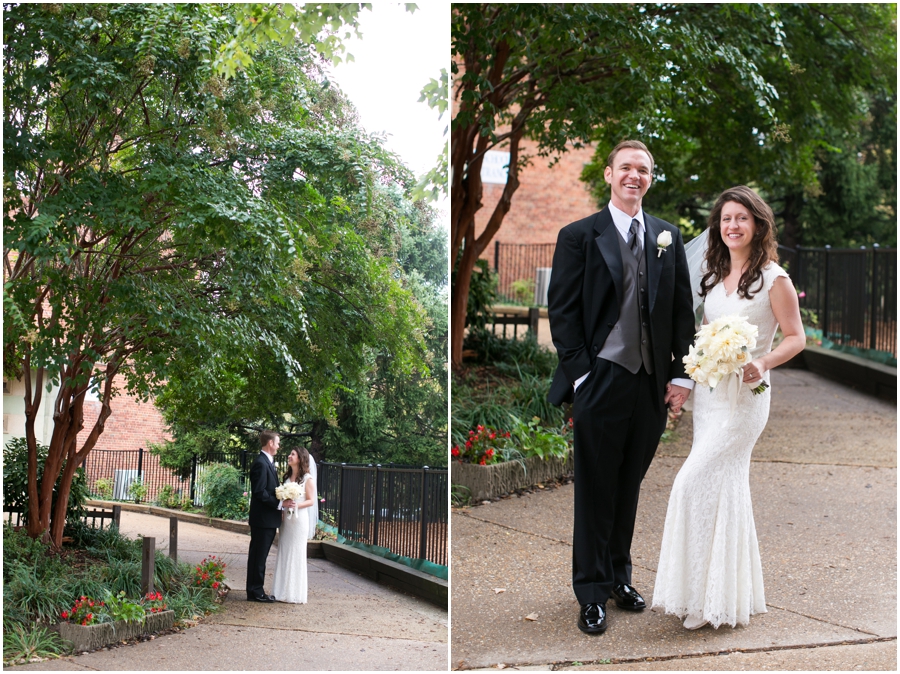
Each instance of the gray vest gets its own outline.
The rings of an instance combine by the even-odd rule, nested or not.
[[[642,246],[641,258],[637,260],[621,236],[616,233],[616,238],[619,242],[623,266],[623,292],[618,321],[612,329],[598,356],[620,365],[633,374],[637,373],[642,364],[649,375],[653,373],[653,365],[649,326],[649,297],[647,289],[646,254],[646,245]]]

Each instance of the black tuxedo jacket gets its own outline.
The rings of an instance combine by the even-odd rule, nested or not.
[[[623,265],[617,231],[608,208],[565,227],[559,232],[548,291],[548,309],[553,341],[560,360],[548,396],[549,402],[558,405],[572,401],[574,381],[592,369],[593,362],[618,319],[623,289]],[[687,354],[694,337],[694,320],[689,276],[682,237],[677,227],[644,212],[645,231],[644,248],[646,252],[650,321],[654,374],[661,408],[667,382],[676,377],[687,378],[681,358]],[[664,230],[671,233],[672,243],[658,256],[657,238]]]
[[[281,513],[278,509],[279,500],[275,495],[275,491],[280,482],[274,465],[265,454],[261,451],[251,465],[250,474],[251,497],[248,523],[251,527],[268,528],[278,528],[282,523]]]

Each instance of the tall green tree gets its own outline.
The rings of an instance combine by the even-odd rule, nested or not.
[[[676,94],[662,101],[654,114],[613,120],[595,133],[598,146],[594,161],[584,172],[600,201],[609,197],[602,173],[609,150],[623,137],[643,137],[650,145],[657,163],[657,181],[645,200],[648,209],[686,227],[688,232],[704,226],[710,205],[720,191],[736,184],[754,184],[772,204],[781,227],[780,242],[789,246],[878,240],[862,234],[860,228],[883,235],[886,221],[894,219],[896,210],[895,170],[889,179],[878,178],[890,173],[890,163],[896,155],[895,109],[896,87],[896,6],[857,3],[822,5],[779,4],[770,10],[778,26],[778,49],[763,42],[757,47],[756,72],[779,93],[770,103],[778,122],[765,125],[756,99],[738,85],[728,68],[713,68],[703,74],[705,85],[715,95],[704,104]],[[855,223],[846,221],[851,210]]]
[[[805,189],[816,184],[816,149],[823,147],[822,128],[828,124],[847,129],[858,121],[859,83],[895,80],[895,5],[681,4],[454,4],[452,31],[454,116],[451,125],[451,256],[457,266],[451,301],[451,359],[460,365],[468,289],[474,264],[501,226],[519,184],[518,173],[533,157],[523,156],[520,145],[523,138],[533,140],[538,158],[554,156],[596,140],[604,157],[617,141],[627,137],[646,140],[657,161],[656,183],[648,198],[671,187],[673,196],[688,188],[711,194],[753,175]],[[481,168],[486,151],[501,147],[510,151],[509,175],[501,196],[480,235],[475,233],[475,215],[482,207]],[[786,202],[780,210],[794,213],[796,205]]]
[[[315,49],[297,37],[303,16],[292,14],[290,37],[269,34],[240,58],[225,53],[254,21],[249,8],[232,5],[93,5],[28,3],[4,7],[4,375],[24,378],[29,470],[29,534],[60,544],[72,474],[95,445],[112,410],[118,380],[132,394],[145,398],[161,390],[164,380],[180,381],[182,393],[198,392],[197,408],[232,401],[262,415],[267,391],[295,397],[317,418],[332,418],[338,390],[367,371],[369,350],[387,350],[396,373],[425,369],[425,311],[401,281],[391,251],[396,232],[389,226],[391,206],[379,186],[412,189],[412,179],[378,143],[367,137],[316,64]],[[42,474],[37,473],[35,422],[45,389],[57,385],[49,452]],[[82,443],[85,392],[92,387],[100,394],[101,412]],[[255,399],[228,398],[247,391],[247,381],[255,382]],[[60,473],[59,500],[51,513],[51,493]]]

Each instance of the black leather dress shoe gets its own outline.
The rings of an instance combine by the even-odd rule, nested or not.
[[[607,624],[605,604],[592,603],[583,605],[581,607],[578,620],[578,628],[583,632],[587,634],[602,634],[607,628]]]
[[[262,594],[260,595],[248,595],[247,600],[252,601],[266,603],[270,603],[275,602],[275,597],[271,595]]]
[[[639,611],[646,608],[646,604],[642,596],[638,593],[634,587],[625,584],[621,584],[614,587],[612,592],[615,602],[618,607],[626,610]]]

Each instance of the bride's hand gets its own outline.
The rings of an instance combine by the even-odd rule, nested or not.
[[[759,360],[752,361],[743,368],[743,382],[748,384],[759,385],[763,380],[763,376],[767,370],[764,364]]]

